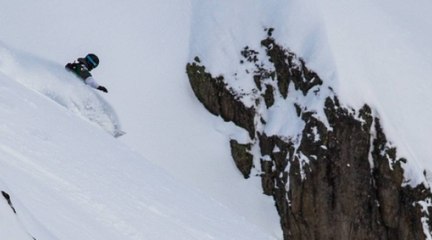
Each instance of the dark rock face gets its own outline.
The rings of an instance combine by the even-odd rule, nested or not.
[[[196,58],[194,63],[187,65],[187,70],[191,85],[198,98],[210,112],[215,115],[220,116],[226,121],[231,121],[237,125],[247,130],[252,138],[254,134],[255,130],[254,122],[255,110],[252,108],[248,108],[242,103],[236,97],[229,89],[222,76],[215,78],[205,71],[205,67],[199,64],[199,58]]]
[[[16,211],[12,204],[10,197],[11,196],[7,193],[3,191],[1,191],[2,195],[6,200],[9,205],[13,211],[15,214],[16,212]]]
[[[251,142],[242,144],[231,139],[232,156],[237,166],[245,178],[250,177],[253,170],[261,177],[263,193],[274,198],[285,239],[314,240],[365,240],[376,239],[401,240],[424,239],[432,226],[428,213],[432,210],[430,206],[431,196],[430,190],[423,185],[413,187],[405,184],[403,165],[408,161],[397,157],[397,151],[387,140],[379,120],[367,104],[359,110],[350,109],[342,105],[330,87],[326,88],[318,75],[307,67],[304,61],[291,52],[278,45],[271,35],[273,30],[269,28],[267,38],[260,42],[267,55],[261,56],[258,51],[246,47],[240,52],[244,59],[242,63],[249,63],[255,65],[255,71],[251,72],[251,79],[257,87],[255,91],[259,93],[254,107],[247,108],[239,98],[237,93],[231,89],[223,77],[212,77],[198,59],[187,66],[187,73],[192,87],[197,97],[210,112],[236,124],[249,132]],[[299,137],[276,135],[269,135],[256,124],[258,118],[264,127],[268,119],[263,119],[263,114],[257,110],[263,103],[266,110],[272,107],[279,98],[285,99],[296,91],[309,99],[325,90],[329,93],[323,101],[323,110],[326,121],[306,105],[292,101],[297,117],[305,123]],[[260,156],[254,156],[249,153],[252,145],[259,146]],[[264,56],[272,65],[270,68],[261,63]]]
[[[251,144],[241,144],[239,143],[235,140],[231,140],[230,143],[232,156],[237,167],[243,175],[245,178],[249,178],[251,170],[253,166],[253,156],[250,152]]]

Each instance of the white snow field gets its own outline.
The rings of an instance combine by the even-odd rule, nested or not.
[[[185,64],[198,55],[213,74],[231,74],[239,70],[240,50],[247,45],[258,50],[265,35],[264,28],[273,27],[275,39],[295,52],[330,85],[334,87],[344,103],[357,107],[368,102],[379,114],[388,137],[398,147],[400,156],[409,159],[406,176],[412,185],[423,180],[422,169],[432,169],[432,152],[429,147],[432,130],[432,98],[429,93],[432,88],[432,34],[431,1],[421,0],[410,2],[399,0],[365,1],[345,0],[265,0],[231,0],[209,1],[195,0],[65,1],[37,0],[4,0],[0,9],[0,100],[0,177],[10,189],[10,193],[39,225],[30,229],[34,224],[24,224],[32,235],[46,239],[73,239],[168,239],[174,236],[179,239],[281,239],[282,234],[272,199],[261,194],[259,178],[243,179],[230,157],[228,138],[245,135],[240,129],[209,114],[197,100],[190,88],[185,71]],[[96,53],[102,62],[92,73],[97,81],[108,88],[109,94],[94,92],[62,69],[64,64],[90,52]],[[105,133],[115,128],[95,124],[82,114],[88,105],[102,113],[118,113],[112,115],[96,114],[95,117],[109,116],[98,122],[123,123],[111,125],[128,133],[117,140]],[[242,82],[240,87],[247,88],[248,83]]]
[[[1,73],[0,78],[0,115],[2,120],[0,126],[0,174],[7,187],[13,203],[17,201],[17,216],[25,222],[31,222],[31,218],[25,214],[20,206],[24,206],[36,222],[42,224],[51,235],[56,237],[47,238],[44,228],[29,227],[29,233],[37,239],[234,239],[275,239],[259,229],[251,226],[247,219],[237,215],[217,201],[207,196],[194,188],[180,182],[149,162],[139,154],[134,152],[100,128],[85,120],[69,109]],[[2,216],[1,227],[11,231],[0,230],[7,239],[23,239],[25,235],[10,208],[4,206],[5,200],[0,195],[0,211],[5,212],[9,210],[9,214]]]
[[[122,129],[128,133],[119,140],[143,155],[150,161],[162,167],[176,178],[198,189],[249,221],[253,227],[258,228],[272,236],[282,237],[278,217],[272,198],[262,195],[259,177],[246,181],[236,168],[231,158],[226,134],[229,130],[224,122],[208,113],[196,99],[191,89],[185,73],[185,67],[189,57],[192,2],[186,1],[129,1],[127,4],[115,1],[82,1],[55,3],[48,0],[42,0],[36,3],[19,0],[5,2],[0,9],[0,40],[9,46],[33,54],[50,62],[58,68],[66,63],[90,52],[96,53],[101,61],[99,67],[91,72],[97,81],[108,88],[109,94],[97,93],[113,106],[122,124]],[[80,10],[73,11],[78,5]]]
[[[82,81],[59,65],[30,55],[9,50],[7,47],[0,43],[0,55],[1,73],[42,94],[87,120],[99,126],[112,135],[117,136],[122,133],[120,122],[115,111],[109,103],[104,100],[101,96],[88,87],[84,85]]]

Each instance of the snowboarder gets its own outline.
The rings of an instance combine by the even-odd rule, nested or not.
[[[99,63],[99,59],[98,58],[95,54],[91,53],[84,58],[78,58],[77,61],[72,62],[74,63],[67,63],[65,67],[67,69],[73,72],[80,78],[88,85],[96,89],[104,92],[107,93],[108,91],[104,86],[100,85],[95,81],[90,72],[92,70],[97,67]]]

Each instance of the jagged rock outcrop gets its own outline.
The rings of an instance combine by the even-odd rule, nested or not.
[[[247,107],[241,100],[240,94],[231,88],[223,76],[213,77],[198,58],[187,66],[187,73],[193,90],[197,97],[210,112],[245,129],[250,134],[250,143],[239,143],[236,139],[231,140],[232,156],[237,166],[245,178],[249,178],[254,170],[261,179],[263,192],[274,198],[285,239],[322,240],[369,239],[407,240],[424,239],[431,228],[431,222],[428,215],[431,209],[431,190],[423,185],[412,187],[404,183],[404,172],[403,165],[408,160],[398,158],[396,149],[387,140],[379,119],[366,104],[358,111],[343,106],[330,86],[325,86],[319,76],[307,67],[305,61],[278,44],[272,36],[273,29],[267,29],[267,37],[260,43],[266,54],[262,56],[259,52],[246,46],[240,53],[244,59],[240,64],[254,65],[254,71],[248,71],[256,86],[255,93],[255,105]],[[290,103],[295,109],[296,117],[304,123],[297,136],[270,135],[265,131],[267,122],[265,114],[277,102],[297,94]],[[316,96],[316,101],[322,101],[322,116],[307,103]],[[254,145],[259,147],[260,152],[259,156],[253,156],[249,151]],[[309,101],[299,101],[299,93]],[[272,66],[268,66],[262,62],[270,62]],[[288,125],[294,123],[288,122],[282,123]]]
[[[236,141],[236,140],[232,139],[230,142],[231,150],[231,154],[236,165],[245,178],[249,178],[251,170],[253,166],[253,156],[250,152],[251,148],[251,144],[241,144]]]
[[[200,65],[200,61],[198,57],[195,59],[195,63],[187,66],[187,70],[192,88],[198,98],[210,112],[218,116],[220,116],[226,121],[231,121],[247,130],[252,138],[255,131],[254,121],[255,109],[246,107],[237,99],[235,94],[229,89],[222,76],[213,78],[210,73],[207,73],[204,66]]]

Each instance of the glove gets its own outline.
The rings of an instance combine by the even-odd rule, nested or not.
[[[99,86],[97,89],[106,93],[108,93],[108,90],[103,86]]]

